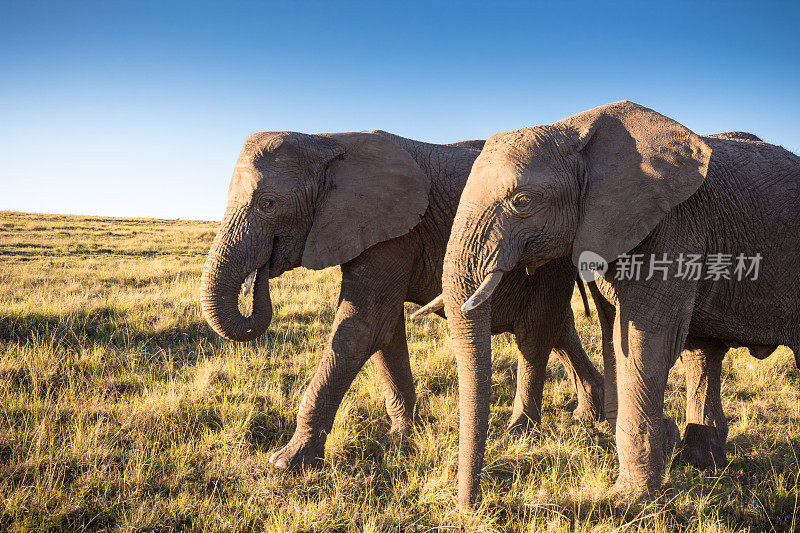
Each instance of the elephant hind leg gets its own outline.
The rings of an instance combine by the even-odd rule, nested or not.
[[[702,469],[723,467],[727,463],[724,447],[728,432],[728,426],[721,402],[721,372],[722,362],[728,349],[727,345],[713,339],[700,339],[689,336],[681,356],[686,377],[686,413],[687,425],[681,445],[681,450],[678,456],[679,460]]]
[[[571,309],[567,309],[568,316],[563,327],[561,336],[556,343],[554,349],[569,375],[578,398],[578,405],[573,414],[574,419],[587,422],[603,419],[603,405],[604,399],[603,378],[589,359],[583,348],[574,325],[574,319]]]
[[[555,351],[567,371],[578,398],[578,406],[572,415],[577,419],[586,422],[603,419],[603,378],[586,355],[574,325],[574,319],[571,308],[567,306],[561,321],[552,316],[544,317],[534,315],[534,321],[514,328],[519,353],[517,371],[517,387],[512,415],[508,428],[511,433],[520,432],[539,424],[541,420],[541,410],[547,362],[551,351]]]
[[[515,333],[516,342],[518,347],[517,384],[512,414],[508,427],[508,431],[513,434],[519,434],[538,426],[541,421],[541,411],[546,368],[552,346],[551,344],[543,341],[542,332],[519,331]]]
[[[603,360],[603,391],[604,397],[603,408],[604,414],[610,425],[612,432],[616,432],[616,423],[618,408],[617,386],[616,379],[616,361],[613,342],[613,334],[616,311],[615,306],[602,295],[595,282],[588,283],[597,311],[598,319],[600,323]]]
[[[395,444],[411,433],[413,426],[416,396],[406,339],[405,323],[401,315],[397,322],[392,339],[386,347],[375,352],[371,357],[380,379],[386,407],[392,423],[390,430],[380,440],[385,444]]]

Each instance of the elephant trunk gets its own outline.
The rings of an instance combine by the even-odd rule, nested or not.
[[[254,340],[266,331],[272,319],[272,308],[269,287],[269,260],[272,250],[264,250],[250,243],[252,239],[240,237],[249,234],[240,216],[227,216],[214,241],[204,264],[200,287],[202,312],[210,326],[220,335],[228,339],[240,342]],[[256,272],[252,293],[252,313],[248,316],[244,316],[239,309],[239,294],[246,277],[253,271]]]
[[[463,315],[458,308],[450,305],[446,306],[449,327],[458,366],[460,423],[459,428],[458,494],[458,503],[465,508],[475,507],[479,493],[479,486],[488,430],[489,411],[491,394],[490,312],[490,305],[487,304],[470,312],[469,318]]]
[[[458,216],[452,230],[444,267],[443,284],[445,311],[458,366],[460,419],[459,436],[458,500],[463,508],[474,508],[478,498],[480,477],[486,445],[491,394],[491,300],[462,312],[462,307],[469,298],[481,289],[485,278],[477,267],[478,255],[462,239],[470,222],[462,222]]]

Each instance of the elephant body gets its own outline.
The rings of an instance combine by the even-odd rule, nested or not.
[[[341,292],[332,330],[318,367],[300,403],[296,430],[290,442],[270,458],[272,464],[285,470],[319,465],[340,402],[364,363],[371,358],[378,369],[392,426],[386,438],[392,440],[411,431],[415,396],[406,342],[403,302],[425,303],[441,293],[442,263],[458,200],[482,141],[468,141],[451,145],[425,144],[378,131],[352,134],[306,135],[285,132],[253,135],[245,145],[231,183],[227,212],[205,265],[201,288],[204,313],[212,327],[225,337],[247,341],[263,333],[270,321],[268,279],[300,265],[318,269],[340,263],[342,272]],[[539,420],[546,362],[552,348],[561,356],[578,391],[579,405],[575,416],[597,418],[601,410],[602,379],[585,355],[575,331],[570,303],[576,268],[567,260],[554,261],[528,277],[523,268],[509,274],[507,282],[498,287],[497,298],[503,303],[492,316],[491,333],[514,332],[520,350],[516,396],[510,429],[520,429]],[[236,307],[240,287],[249,273],[256,271],[253,316],[243,318]]]
[[[724,462],[724,443],[727,436],[727,425],[719,397],[721,361],[730,346],[749,346],[754,353],[768,354],[779,345],[789,346],[796,354],[800,353],[800,262],[800,159],[782,148],[765,143],[705,138],[712,151],[707,177],[695,194],[674,208],[643,242],[629,253],[659,257],[680,250],[686,254],[762,254],[761,271],[757,280],[700,280],[692,282],[616,280],[617,266],[614,262],[606,276],[595,281],[603,298],[614,302],[621,319],[614,319],[612,334],[618,345],[616,379],[638,377],[640,382],[618,391],[621,396],[617,427],[621,463],[632,463],[629,468],[640,473],[627,479],[628,487],[619,487],[629,493],[633,487],[648,486],[651,493],[660,486],[663,457],[647,457],[643,452],[653,455],[664,435],[634,429],[640,427],[643,412],[648,420],[661,415],[666,374],[680,353],[687,373],[687,391],[708,387],[693,395],[687,393],[687,422],[696,426],[687,429],[682,454],[695,463]],[[675,349],[685,338],[686,350]],[[646,441],[645,435],[654,442],[648,446]],[[646,346],[632,346],[634,340]]]
[[[491,287],[513,269],[525,266],[530,272],[557,258],[571,255],[574,265],[592,269],[585,256],[605,258],[608,268],[590,285],[603,324],[606,414],[615,429],[621,470],[614,490],[617,496],[651,496],[660,488],[668,426],[663,421],[663,404],[668,371],[681,355],[687,370],[687,435],[689,460],[694,445],[716,443],[711,455],[718,453],[728,431],[718,394],[722,357],[729,346],[747,346],[756,356],[765,356],[781,343],[797,352],[800,347],[800,157],[740,132],[701,138],[671,119],[631,102],[618,102],[581,113],[554,124],[498,134],[488,140],[473,169],[462,196],[447,249],[443,281],[445,307],[459,366],[465,368],[461,390],[462,422],[459,461],[459,499],[462,506],[474,504],[484,443],[485,391],[481,377],[490,354],[486,351],[488,314],[494,306]],[[692,254],[706,261],[718,254],[761,258],[758,279],[725,279],[704,268],[699,279],[687,278],[681,258]],[[651,277],[631,275],[631,260],[637,255],[647,262],[668,259],[667,266]]]
[[[703,336],[701,332],[690,330],[680,356],[684,369],[686,381],[686,416],[687,428],[679,447],[679,460],[701,468],[718,468],[727,464],[724,448],[728,433],[728,423],[722,407],[721,392],[721,373],[724,356],[730,348],[744,346],[739,342]],[[604,408],[611,425],[615,429],[617,410],[615,363],[613,347],[613,331],[616,312],[615,307],[616,302],[613,287],[598,280],[603,289],[602,293],[595,282],[589,284],[591,293],[596,305],[603,338],[604,365],[611,370],[605,374],[607,391]],[[717,139],[758,143],[763,143],[762,139],[750,133],[737,131],[703,136],[703,140],[720,153]],[[754,357],[764,359],[778,347],[750,343],[747,347]],[[724,169],[710,168],[710,174],[725,173]],[[667,431],[673,431],[671,421],[666,421]],[[670,449],[675,442],[667,442],[664,449]],[[716,168],[717,162],[715,157],[712,162]]]

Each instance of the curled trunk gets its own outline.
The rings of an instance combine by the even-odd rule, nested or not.
[[[265,333],[272,319],[272,309],[268,283],[269,277],[269,267],[268,262],[271,252],[258,246],[249,235],[247,224],[234,215],[226,218],[216,237],[203,267],[200,290],[202,312],[209,324],[219,335],[234,341],[248,341],[254,339]],[[252,292],[253,304],[250,316],[244,316],[239,309],[239,295],[246,277],[255,270],[256,274]]]

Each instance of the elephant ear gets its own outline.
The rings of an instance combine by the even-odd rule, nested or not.
[[[374,244],[403,235],[416,226],[427,209],[430,179],[406,150],[379,133],[354,133],[334,134],[327,136],[341,144],[342,152],[328,164],[319,202],[315,210],[313,224],[307,238],[302,260],[303,266],[312,269],[320,269],[350,261]]]
[[[596,108],[566,119],[556,124],[567,126],[580,133],[578,147],[584,154],[586,172],[581,204],[582,211],[573,246],[572,258],[575,265],[583,251],[592,251],[610,262],[637,246],[675,206],[687,199],[700,187],[707,173],[711,150],[701,138],[682,125],[652,110],[628,101],[621,101]]]

